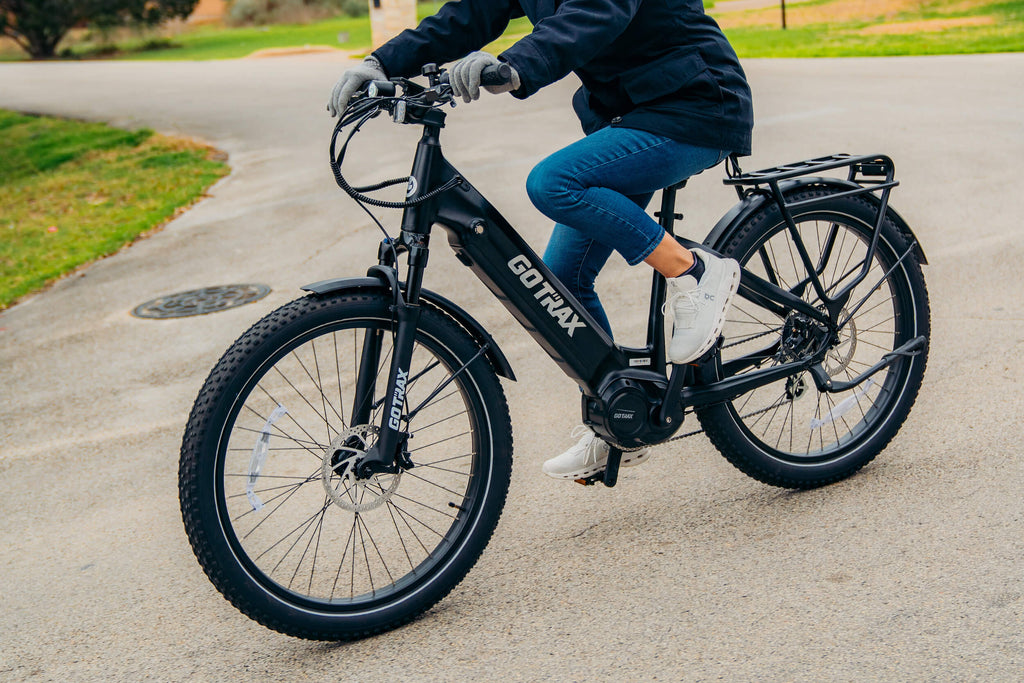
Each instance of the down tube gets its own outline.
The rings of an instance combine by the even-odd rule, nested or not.
[[[565,373],[590,394],[599,378],[608,371],[625,365],[624,358],[608,336],[507,221],[464,179],[462,185],[442,195],[439,202],[437,220],[447,231],[450,244],[460,261],[469,267],[524,327]],[[449,165],[445,172],[455,172]]]

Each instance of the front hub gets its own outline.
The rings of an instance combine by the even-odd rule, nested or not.
[[[327,496],[335,505],[352,512],[360,513],[374,509],[388,502],[398,487],[402,472],[377,474],[364,479],[357,476],[358,469],[376,434],[378,428],[368,425],[361,425],[344,430],[335,437],[324,453],[321,467],[322,481]]]

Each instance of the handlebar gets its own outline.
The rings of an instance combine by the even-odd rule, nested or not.
[[[506,62],[485,67],[481,73],[481,86],[499,86],[507,84],[511,81],[511,68]],[[394,97],[397,90],[397,83],[404,79],[378,80],[372,81],[366,86],[365,95],[370,98],[381,97]],[[450,87],[450,74],[446,70],[437,75],[437,83],[443,86]]]
[[[448,73],[433,64],[424,66],[423,75],[429,79],[429,86],[425,87],[406,78],[370,81],[363,90],[355,93],[336,123],[330,146],[330,162],[337,184],[350,196],[358,202],[384,208],[405,208],[420,204],[460,184],[462,180],[458,175],[430,191],[401,202],[390,202],[373,199],[362,193],[407,182],[409,177],[391,180],[364,187],[352,187],[341,174],[341,166],[349,141],[362,125],[386,110],[396,123],[432,125],[443,128],[445,115],[440,109],[443,104],[455,104]],[[507,63],[489,65],[481,71],[481,86],[497,86],[508,84],[512,78],[512,69]],[[339,151],[336,145],[343,129],[352,126]],[[400,86],[402,93],[397,94]]]

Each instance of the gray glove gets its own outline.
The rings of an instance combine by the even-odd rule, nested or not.
[[[328,103],[327,109],[332,117],[336,116],[343,112],[354,93],[364,86],[367,82],[375,80],[388,80],[382,66],[376,58],[371,55],[366,57],[362,64],[346,70],[334,86]]]
[[[497,58],[486,52],[479,51],[471,53],[454,65],[449,72],[449,79],[454,95],[463,98],[464,102],[468,103],[480,97],[481,73],[487,66],[502,64]],[[512,67],[510,81],[503,85],[483,87],[492,94],[507,92],[518,89],[521,84],[518,73]]]

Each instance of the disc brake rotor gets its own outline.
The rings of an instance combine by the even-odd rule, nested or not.
[[[824,368],[830,376],[834,376],[847,368],[856,351],[857,345],[857,329],[855,321],[851,319],[838,333],[838,341],[828,352],[824,360]],[[841,311],[841,317],[845,318],[848,314],[845,308]]]
[[[375,427],[368,425],[360,425],[342,431],[332,440],[323,457],[322,468],[322,482],[328,496],[333,503],[346,510],[358,513],[370,511],[388,502],[398,487],[402,471],[395,474],[385,473],[362,479],[356,478],[356,468],[367,452],[377,431]]]

